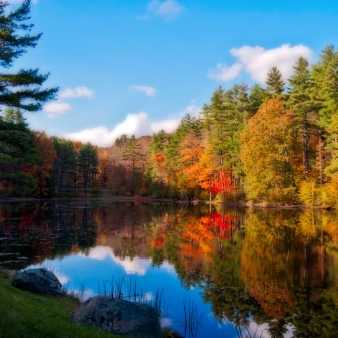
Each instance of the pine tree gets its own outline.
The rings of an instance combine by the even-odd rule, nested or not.
[[[39,69],[32,69],[26,70],[22,69],[15,73],[0,73],[0,106],[4,106],[13,107],[32,112],[40,110],[45,102],[53,100],[59,88],[41,89],[41,87],[50,74],[39,74]],[[33,26],[32,24],[27,24],[26,21],[30,19],[30,0],[24,0],[21,6],[16,10],[8,14],[6,8],[9,4],[5,1],[0,1],[0,65],[5,68],[9,68],[13,66],[13,62],[19,57],[26,52],[27,48],[34,48],[42,34],[34,35],[29,34]]]
[[[29,196],[35,189],[35,185],[36,181],[33,177],[31,172],[32,166],[38,162],[37,153],[33,146],[33,134],[29,129],[20,111],[7,110],[4,118],[0,117],[0,191],[2,185],[6,191],[12,191],[13,194],[17,196]]]
[[[313,67],[311,74],[314,84],[314,94],[318,104],[320,104],[319,117],[318,125],[322,128],[321,144],[325,144],[323,145],[329,156],[322,161],[322,155],[319,161],[328,163],[328,167],[324,170],[328,176],[332,177],[338,173],[338,145],[338,130],[337,126],[338,114],[338,52],[332,44],[323,50],[320,60]]]
[[[294,73],[289,80],[291,87],[288,99],[288,106],[292,109],[295,114],[294,121],[294,125],[293,129],[301,139],[303,158],[303,165],[304,179],[308,179],[311,169],[311,156],[315,155],[315,150],[310,148],[310,137],[319,133],[316,125],[319,106],[314,99],[312,94],[313,90],[313,82],[311,78],[309,68],[308,70],[309,65],[307,60],[301,57],[293,68],[294,68]]]
[[[85,195],[86,195],[89,184],[94,180],[97,173],[98,160],[97,156],[97,152],[94,146],[89,143],[87,143],[82,146],[79,153],[78,162],[78,169],[81,177],[83,181],[83,186],[85,190]]]
[[[127,163],[127,168],[128,168],[131,175],[132,187],[133,193],[135,193],[136,185],[136,177],[140,170],[140,166],[139,166],[141,158],[141,148],[134,135],[133,135],[126,141],[125,146],[125,148],[123,156],[123,160]]]
[[[64,188],[68,188],[72,186],[76,186],[76,182],[78,178],[77,171],[77,159],[78,155],[73,143],[71,141],[54,137],[53,136],[54,146],[57,153],[57,156],[54,162],[54,167],[52,179],[54,189],[56,194],[59,194]]]
[[[267,87],[266,89],[270,96],[277,96],[282,94],[284,90],[285,83],[282,79],[282,75],[279,70],[275,67],[272,67],[269,71],[267,75],[267,78],[266,83]]]

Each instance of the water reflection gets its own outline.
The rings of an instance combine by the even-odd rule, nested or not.
[[[0,265],[7,268],[23,268],[37,264],[53,267],[60,281],[76,291],[86,284],[85,298],[97,294],[100,283],[109,282],[111,278],[129,280],[135,278],[144,289],[148,299],[153,299],[156,289],[164,287],[166,297],[170,302],[169,316],[163,317],[163,322],[171,323],[182,333],[182,328],[176,325],[183,318],[182,301],[187,295],[194,300],[203,316],[203,330],[199,330],[199,336],[229,337],[248,336],[277,337],[336,337],[338,318],[338,215],[332,212],[307,210],[303,212],[292,210],[244,210],[240,209],[216,210],[209,212],[209,208],[154,205],[113,204],[98,202],[30,202],[20,204],[4,204],[0,210]]]

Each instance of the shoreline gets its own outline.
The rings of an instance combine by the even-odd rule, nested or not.
[[[268,202],[255,203],[243,201],[227,201],[223,202],[219,201],[199,200],[181,200],[166,198],[154,198],[149,202],[140,201],[139,204],[179,204],[186,205],[184,204],[199,205],[222,205],[227,207],[244,208],[274,209],[304,210],[304,209],[333,211],[337,209],[330,206],[317,206],[295,205],[279,205],[267,203]],[[0,203],[40,201],[70,201],[93,200],[117,202],[135,202],[134,196],[96,196],[69,197],[56,197],[48,198],[26,197],[9,197],[1,199]]]

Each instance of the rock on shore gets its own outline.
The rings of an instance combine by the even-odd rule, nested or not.
[[[113,300],[103,296],[96,296],[82,303],[74,312],[72,316],[72,320],[77,323],[93,325],[110,332],[124,335],[128,337],[147,338],[161,338],[161,331],[159,319],[157,311],[149,305],[140,303],[135,303],[119,299]]]
[[[33,292],[47,294],[57,295],[62,294],[62,286],[56,276],[51,272],[43,268],[38,269],[31,269],[23,271],[18,272],[13,279],[12,285],[20,289]]]

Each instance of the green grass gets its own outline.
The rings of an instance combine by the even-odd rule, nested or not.
[[[79,304],[79,302],[75,297],[65,296],[50,296],[35,294],[17,289],[12,286],[8,275],[0,270],[0,338],[21,338],[19,337],[50,338],[55,337],[60,338],[89,337],[87,338],[98,337],[98,338],[105,337],[115,338],[122,337],[106,332],[94,327],[83,326],[73,323],[70,319],[72,313]]]

